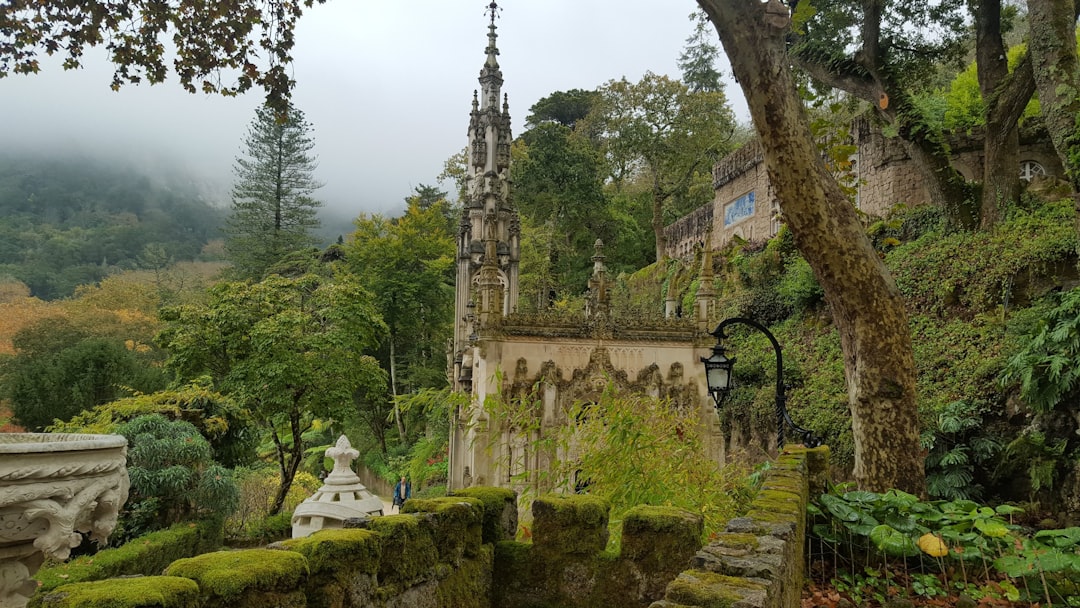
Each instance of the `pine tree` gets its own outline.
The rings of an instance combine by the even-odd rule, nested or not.
[[[312,232],[319,224],[315,211],[322,204],[310,195],[321,186],[312,176],[317,164],[311,152],[315,145],[311,135],[312,126],[305,119],[302,111],[290,106],[283,121],[269,106],[260,106],[244,140],[245,154],[236,158],[234,169],[236,180],[232,193],[232,209],[226,228],[226,244],[228,255],[234,266],[234,273],[239,279],[262,279],[268,268],[288,254],[317,244]]]
[[[686,39],[686,46],[679,57],[678,65],[682,72],[682,79],[692,92],[714,92],[723,91],[722,75],[714,65],[719,58],[720,52],[714,30],[703,10],[699,9],[689,15],[694,24],[694,33]]]

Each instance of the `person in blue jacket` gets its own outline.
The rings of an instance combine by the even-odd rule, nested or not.
[[[400,481],[395,485],[393,499],[393,506],[397,507],[399,513],[402,505],[411,497],[411,482],[409,482],[405,476],[402,476]]]

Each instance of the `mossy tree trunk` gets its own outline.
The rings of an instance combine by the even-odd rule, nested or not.
[[[1019,167],[1020,163],[1018,121],[1031,97],[1035,88],[1030,59],[1026,55],[1011,75],[1008,69],[1008,61],[1001,33],[1001,0],[981,0],[973,7],[976,29],[977,74],[980,90],[985,106],[985,122],[983,184],[980,206],[980,228],[987,229],[999,222],[1004,204],[1018,200],[1020,192]]]
[[[791,73],[784,39],[791,25],[787,10],[778,0],[766,4],[741,0],[698,0],[718,30],[735,75],[741,85],[762,145],[769,179],[797,244],[823,287],[841,337],[855,445],[855,477],[861,487],[875,491],[895,487],[920,495],[926,490],[919,439],[912,344],[904,302],[884,264],[872,248],[854,209],[826,168],[812,140],[806,117]]]
[[[1080,129],[1077,122],[1080,115],[1080,81],[1075,34],[1077,7],[1073,0],[1028,0],[1029,46],[1035,83],[1039,96],[1042,115],[1073,192],[1073,199],[1077,212],[1077,229],[1080,233]]]

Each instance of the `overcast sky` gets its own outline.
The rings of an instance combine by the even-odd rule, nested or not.
[[[351,217],[363,212],[398,213],[416,184],[435,184],[445,159],[465,146],[468,114],[488,39],[484,0],[332,0],[308,10],[299,23],[294,69],[297,85],[293,100],[313,125],[319,167],[316,177],[326,185],[316,194],[332,208]],[[91,50],[85,70],[66,72],[50,64],[38,75],[0,78],[0,142],[9,149],[26,147],[124,158],[151,169],[176,168],[223,196],[231,182],[231,166],[262,93],[254,91],[238,99],[186,94],[174,78],[161,85],[126,86],[119,92],[110,91],[111,68]],[[503,0],[498,26],[500,57],[515,135],[520,134],[529,107],[551,92],[576,88],[591,89],[623,75],[634,82],[647,71],[678,77],[677,58],[693,28],[687,16],[696,8],[695,0]],[[748,120],[740,90],[728,77],[727,91],[740,122]]]

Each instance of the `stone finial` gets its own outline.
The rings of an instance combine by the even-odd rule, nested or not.
[[[326,479],[327,484],[339,485],[359,482],[359,478],[351,468],[351,463],[359,456],[359,452],[353,448],[347,437],[343,434],[339,438],[335,446],[326,450],[326,456],[334,460],[335,464],[333,469]]]

